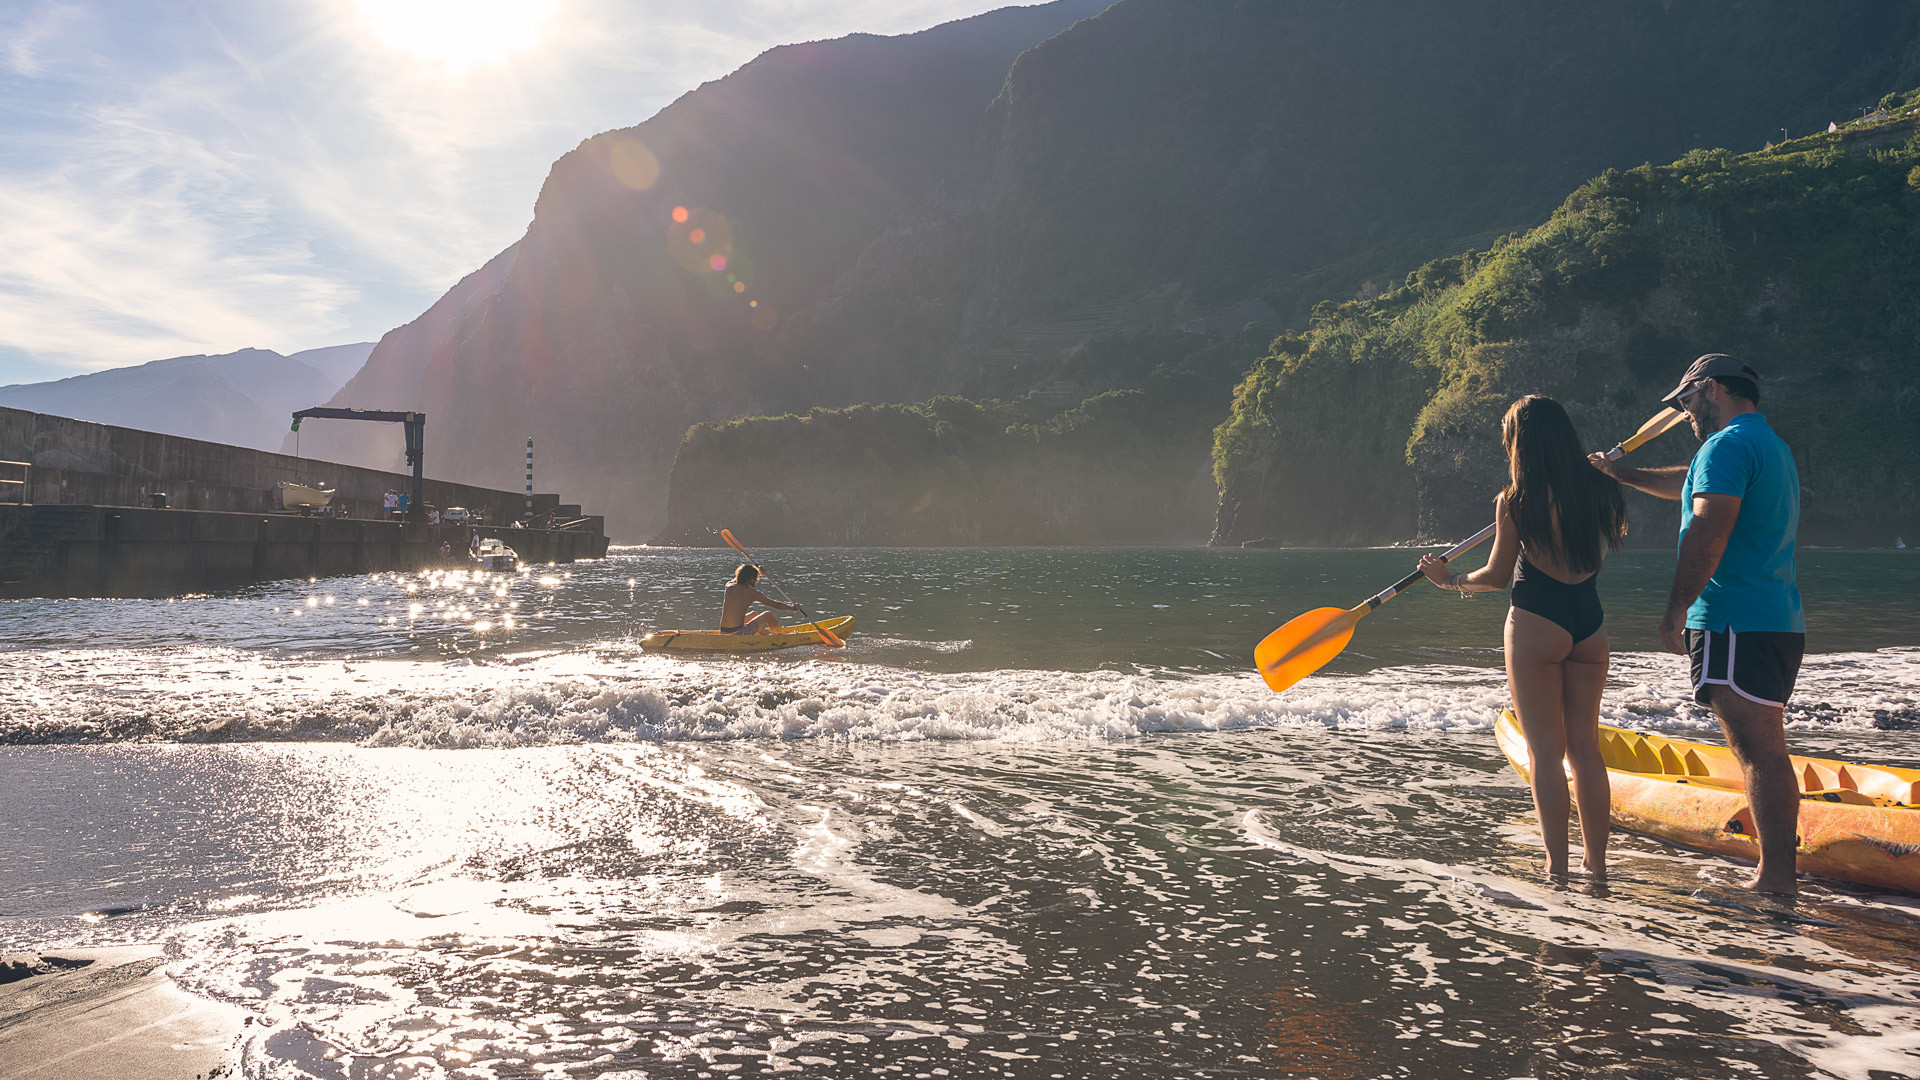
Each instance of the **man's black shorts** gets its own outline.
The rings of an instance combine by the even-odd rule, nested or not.
[[[1756,631],[1704,630],[1689,628],[1685,631],[1697,704],[1709,705],[1709,686],[1727,685],[1742,697],[1761,704],[1783,708],[1792,694],[1804,653],[1805,633]]]

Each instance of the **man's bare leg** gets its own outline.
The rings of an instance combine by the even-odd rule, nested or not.
[[[1756,890],[1787,895],[1797,894],[1796,862],[1799,791],[1784,738],[1783,709],[1748,700],[1726,685],[1711,685],[1710,706],[1742,768],[1761,853],[1757,874],[1748,887]]]

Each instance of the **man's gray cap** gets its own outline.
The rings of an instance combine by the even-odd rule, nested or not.
[[[1701,382],[1714,377],[1742,377],[1752,380],[1757,386],[1760,380],[1758,373],[1734,356],[1716,353],[1703,355],[1695,360],[1675,388],[1660,401],[1664,404],[1672,405]]]

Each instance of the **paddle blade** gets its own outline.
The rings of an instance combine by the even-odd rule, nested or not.
[[[845,648],[846,642],[819,621],[810,620],[810,628],[817,632],[824,644],[830,647],[839,648]],[[802,618],[810,618],[803,608],[796,608]],[[784,591],[781,596],[785,596]]]
[[[1324,607],[1302,614],[1268,635],[1255,649],[1256,664],[1269,687],[1276,693],[1283,692],[1302,679],[1316,671],[1340,653],[1351,639],[1354,626],[1360,616],[1353,611],[1336,607]]]
[[[727,545],[742,555],[747,556],[747,551],[735,538],[729,529],[723,528],[720,532],[720,536]]]
[[[1685,420],[1687,414],[1682,410],[1670,407],[1648,420],[1636,433],[1619,443],[1622,453],[1632,452],[1647,442],[1673,428]]]

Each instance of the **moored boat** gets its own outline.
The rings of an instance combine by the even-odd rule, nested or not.
[[[804,645],[823,644],[822,637],[811,622],[787,627],[775,632],[762,634],[724,634],[716,630],[665,630],[646,635],[639,643],[644,651],[723,652],[761,652]],[[852,631],[855,619],[851,615],[818,621],[819,626],[843,637]]]
[[[1759,859],[1753,820],[1738,762],[1728,748],[1600,725],[1601,744],[1611,786],[1611,824],[1688,848],[1751,861]],[[1801,790],[1797,866],[1800,871],[1871,886],[1920,893],[1920,771],[1793,755],[1792,762]],[[1530,755],[1516,715],[1505,709],[1495,727],[1498,744],[1522,779],[1530,777]]]
[[[470,559],[482,569],[486,570],[511,572],[517,568],[518,553],[498,539],[490,537],[481,537],[469,553]]]

